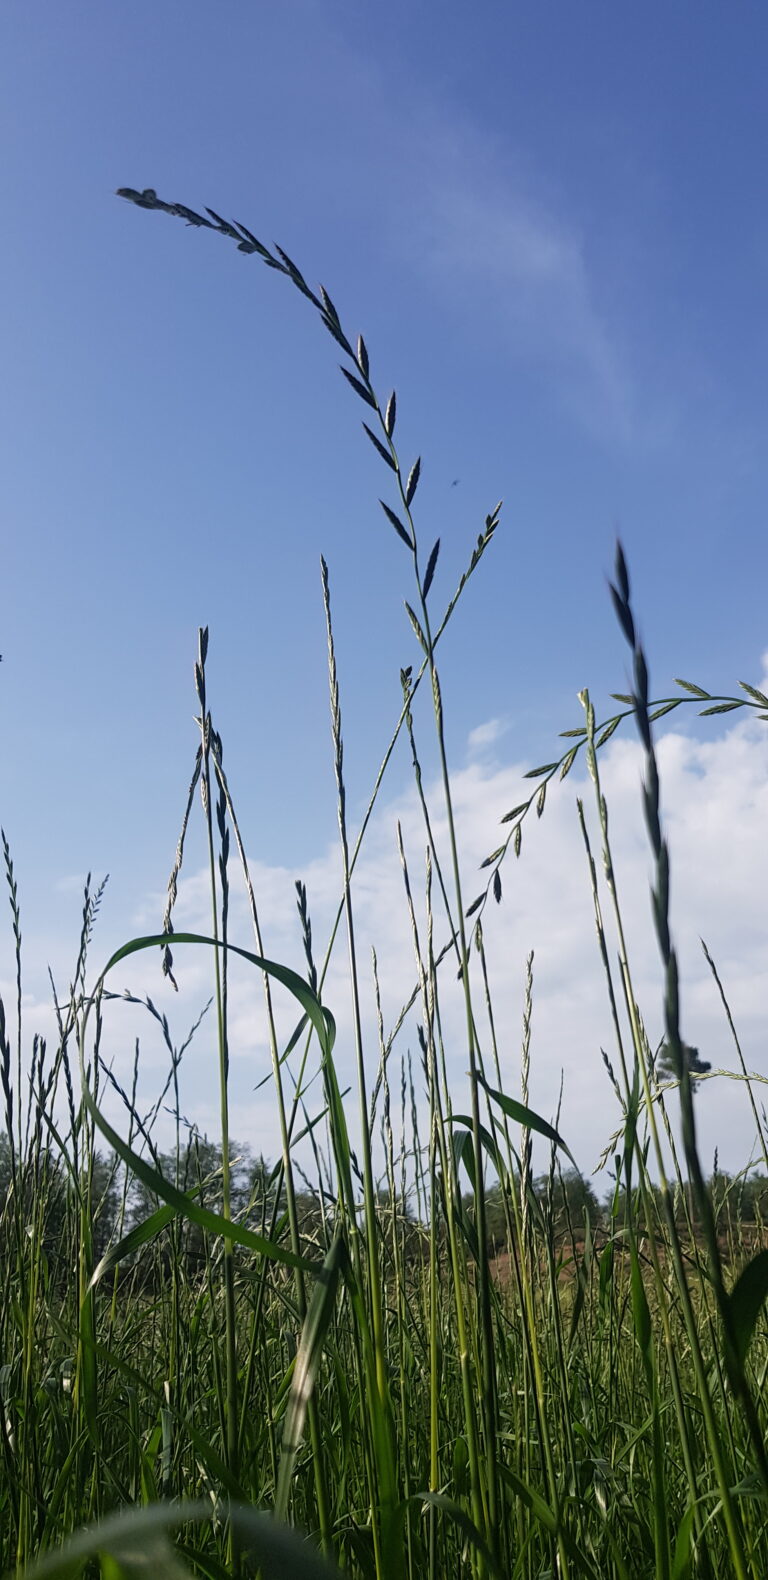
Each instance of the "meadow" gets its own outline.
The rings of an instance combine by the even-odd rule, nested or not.
[[[382,515],[409,575],[406,606],[421,661],[401,674],[402,710],[359,830],[348,827],[340,686],[334,647],[330,579],[323,565],[332,742],[343,883],[333,936],[316,957],[308,893],[296,885],[307,970],[301,974],[266,957],[261,916],[207,689],[208,631],[200,630],[195,670],[200,739],[161,932],[125,943],[95,979],[89,969],[101,892],[87,890],[70,998],[58,1007],[55,1046],[27,1037],[21,991],[21,910],[11,848],[3,839],[18,992],[0,1008],[0,1067],[5,1133],[0,1140],[0,1247],[5,1288],[0,1314],[0,1565],[29,1575],[183,1573],[375,1580],[541,1580],[762,1579],[768,1571],[766,1413],[768,1252],[766,1179],[706,1177],[697,1144],[696,1091],[709,1069],[683,1039],[654,721],[682,706],[710,716],[747,708],[768,721],[768,697],[752,685],[720,697],[684,680],[673,697],[653,699],[621,547],[610,591],[633,679],[614,716],[598,723],[588,692],[581,693],[583,720],[530,775],[531,794],[505,818],[502,843],[487,856],[479,894],[467,895],[454,817],[438,662],[440,643],[499,526],[499,507],[488,513],[451,601],[436,610],[433,583],[440,547],[418,536],[419,462],[400,468],[396,398],[375,391],[365,340],[350,341],[329,295],[313,291],[290,257],[216,215],[122,188],[122,198],[215,232],[292,283],[331,335],[388,487]],[[531,972],[515,1096],[501,1074],[500,1041],[484,939],[529,818],[546,816],[547,789],[584,760],[595,801],[579,809],[596,924],[596,969],[602,971],[615,1037],[606,1068],[621,1114],[597,1193],[574,1169],[566,1113],[547,1118],[530,1107]],[[364,1033],[355,916],[355,866],[396,743],[410,751],[430,858],[417,879],[401,846],[401,874],[413,954],[419,1057],[408,1061],[381,1016],[377,1047]],[[160,948],[167,974],[185,949],[209,955],[221,1126],[214,1140],[183,1127],[179,1048],[150,998],[142,1008],[167,1047],[168,1077],[150,1113],[140,1111],[134,1080],[118,1087],[110,1068],[109,1007],[116,965]],[[641,808],[654,872],[652,902],[664,983],[664,1045],[651,1049],[635,995],[614,871],[599,753],[619,728],[638,733],[646,764]],[[229,974],[237,958],[261,980],[279,1138],[275,1159],[252,1158],[238,1143],[230,1099]],[[191,817],[202,816],[210,871],[210,929],[205,936],[174,930],[174,908]],[[346,949],[356,1068],[354,1089],[343,1093],[335,1060],[335,1019],[323,993],[332,948]],[[441,1003],[459,977],[469,1078],[463,1095],[449,1082]],[[435,840],[414,701],[423,687],[440,766],[445,843]],[[768,1176],[766,1120],[721,989],[759,1157]],[[248,895],[252,936],[230,936],[230,894],[237,882]],[[163,1102],[175,1111],[175,1147],[159,1143],[156,1126]],[[274,1008],[279,994],[293,1005],[294,1032],[281,1040]],[[546,1174],[533,1174],[532,1137],[549,1148]]]

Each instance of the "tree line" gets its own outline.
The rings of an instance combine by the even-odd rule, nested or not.
[[[79,1173],[51,1147],[40,1147],[24,1162],[14,1158],[7,1135],[0,1133],[0,1256],[11,1250],[10,1236],[23,1226],[45,1258],[49,1278],[56,1284],[71,1270],[79,1241],[79,1217],[85,1199],[89,1215],[94,1262],[163,1206],[162,1197],[137,1178],[128,1179],[117,1156],[93,1153]],[[533,1232],[541,1231],[557,1239],[582,1238],[587,1231],[611,1233],[623,1228],[629,1208],[623,1188],[600,1200],[591,1181],[573,1169],[531,1179],[528,1202]],[[233,1145],[231,1158],[232,1216],[262,1236],[281,1239],[287,1222],[280,1170],[246,1148]],[[164,1178],[214,1212],[222,1210],[222,1154],[219,1144],[192,1134],[178,1150],[155,1155],[154,1166]],[[719,1170],[710,1177],[709,1187],[721,1232],[742,1226],[761,1230],[768,1222],[768,1175],[752,1169],[735,1176]],[[179,1215],[157,1235],[155,1243],[161,1257],[174,1256],[191,1275],[205,1267],[209,1251],[205,1229]],[[411,1202],[382,1189],[378,1193],[380,1231],[387,1237],[397,1233],[403,1246],[415,1252],[422,1237]],[[322,1191],[308,1184],[296,1197],[299,1222],[306,1249],[324,1246],[324,1225],[332,1204]],[[487,1252],[494,1257],[508,1249],[512,1216],[508,1197],[498,1183],[488,1188],[486,1206]],[[473,1197],[468,1193],[458,1205],[469,1239],[474,1238]],[[675,1197],[676,1216],[683,1222],[689,1209],[682,1190]]]

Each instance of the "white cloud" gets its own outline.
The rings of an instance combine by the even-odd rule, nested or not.
[[[523,363],[527,375],[543,382],[582,427],[611,441],[633,438],[638,429],[634,383],[626,349],[606,309],[586,227],[569,192],[562,189],[523,141],[497,135],[433,82],[402,80],[397,88],[374,55],[357,51],[338,36],[334,41],[346,85],[347,111],[369,130],[362,140],[339,138],[334,147],[333,170],[343,172],[345,189],[356,192],[356,224],[364,204],[374,205],[376,233],[386,238],[399,269],[410,268],[426,279],[431,293],[440,300],[451,330],[478,344],[497,347],[505,365]]]
[[[471,323],[473,336],[502,341],[506,358],[510,353],[549,385],[585,427],[613,438],[628,439],[636,429],[635,396],[626,357],[600,303],[599,283],[588,259],[587,239],[576,215],[558,198],[544,196],[541,177],[525,168],[522,150],[495,140],[464,116],[450,114],[435,104],[414,112],[407,125],[407,163],[419,202],[408,206],[408,222],[403,228],[402,197],[399,193],[396,235],[407,235],[408,254],[448,302],[458,322]]]
[[[54,888],[57,893],[66,896],[72,894],[83,894],[89,876],[84,872],[63,875],[54,882]]]
[[[478,755],[486,752],[500,740],[509,728],[508,721],[497,718],[493,718],[475,727],[469,732],[467,744],[470,756]]]
[[[535,951],[531,1102],[548,1119],[554,1113],[562,1070],[565,1082],[561,1129],[584,1169],[592,1168],[621,1116],[602,1065],[601,1046],[618,1065],[596,937],[586,858],[576,814],[576,796],[582,797],[598,873],[602,867],[593,788],[576,767],[562,784],[553,783],[543,817],[526,819],[520,860],[510,852],[503,867],[503,904],[489,902],[483,921],[504,1087],[518,1096],[526,956]],[[663,818],[672,851],[672,931],[680,959],[682,1033],[715,1067],[738,1067],[718,992],[698,941],[704,937],[719,968],[749,1068],[768,1074],[765,985],[768,875],[768,732],[757,720],[741,720],[719,739],[697,740],[670,731],[659,742]],[[354,910],[363,1005],[366,1069],[370,1092],[379,1060],[369,949],[377,951],[385,1026],[388,1033],[415,984],[414,951],[396,842],[396,822],[401,825],[422,945],[426,942],[424,891],[425,835],[417,797],[410,793],[379,808],[354,878]],[[651,863],[641,806],[642,755],[633,738],[614,738],[600,755],[618,890],[635,994],[653,1046],[663,1035],[661,974],[649,899]],[[271,1067],[260,979],[248,966],[232,961],[229,982],[233,1135],[274,1159],[278,1138],[271,1086],[255,1089]],[[251,866],[268,957],[305,971],[293,880],[306,882],[318,965],[336,913],[340,884],[339,854],[333,846],[297,874],[255,859]],[[476,896],[488,876],[479,863],[504,837],[501,816],[530,793],[524,765],[474,762],[453,775],[453,795],[460,840],[465,905]],[[180,999],[162,982],[156,960],[137,955],[115,970],[114,989],[143,984],[159,1008],[168,1012],[178,1042],[213,983],[209,952],[180,946],[175,953]],[[722,1078],[706,1083],[696,1102],[705,1168],[718,1146],[721,1166],[735,1169],[747,1162],[753,1142],[744,1086]],[[103,1047],[124,1085],[129,1081],[135,1034],[142,1035],[143,1103],[148,1107],[169,1062],[141,1012],[109,1006]],[[209,1016],[183,1060],[181,1108],[215,1134],[218,1080],[214,1017]],[[342,926],[326,980],[324,998],[338,1020],[337,1061],[353,1133],[357,1127],[357,1101],[346,943]],[[439,975],[448,1070],[456,1107],[467,1109],[466,1038],[455,965],[447,960]],[[207,875],[201,871],[181,880],[175,927],[209,933]],[[230,938],[248,949],[255,947],[233,865]],[[435,836],[451,889],[444,813],[437,785],[428,788]],[[410,1050],[420,1084],[416,1012],[410,1016],[394,1045],[394,1060]],[[290,999],[279,989],[274,996],[281,1040],[287,1039],[298,1017]],[[603,887],[601,901],[612,963],[618,947],[609,898]],[[478,974],[476,1017],[485,1058],[491,1059]],[[436,945],[447,937],[436,880],[433,886]],[[158,894],[138,926],[155,928],[164,899]],[[322,1104],[317,1082],[307,1096],[310,1113]]]

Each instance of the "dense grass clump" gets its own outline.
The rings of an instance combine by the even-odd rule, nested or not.
[[[379,400],[362,336],[353,346],[326,291],[314,293],[289,257],[222,219],[125,188],[120,195],[224,236],[289,279],[310,302],[343,354],[342,374],[365,408],[365,431],[385,467],[391,493],[381,506],[412,578],[406,607],[420,662],[401,673],[403,706],[360,830],[347,826],[341,706],[327,566],[322,567],[342,876],[337,920],[323,960],[315,957],[307,891],[296,886],[306,959],[304,976],[270,959],[206,687],[207,631],[201,630],[195,671],[200,738],[161,931],[123,946],[93,981],[87,963],[101,892],[87,889],[71,996],[57,1011],[56,1047],[27,1041],[22,1011],[20,909],[10,847],[3,843],[15,947],[16,1003],[0,1007],[0,1066],[5,1132],[0,1141],[0,1241],[5,1297],[0,1306],[0,1555],[3,1568],[73,1575],[98,1560],[108,1577],[140,1568],[205,1574],[447,1580],[448,1576],[630,1580],[762,1579],[768,1571],[765,1294],[768,1289],[766,1176],[704,1179],[697,1146],[694,1091],[709,1069],[683,1039],[677,965],[669,921],[669,867],[652,721],[687,702],[707,715],[746,706],[768,719],[768,696],[746,684],[740,697],[715,697],[686,681],[677,695],[652,702],[621,548],[611,591],[634,674],[618,713],[598,726],[588,692],[581,695],[585,719],[553,761],[531,772],[532,794],[506,816],[503,842],[487,857],[480,894],[464,894],[436,652],[463,592],[498,530],[499,506],[488,514],[452,600],[440,615],[430,597],[440,544],[421,545],[415,513],[421,462],[402,469],[396,442],[397,399]],[[578,805],[616,1047],[606,1062],[621,1121],[606,1150],[610,1189],[604,1202],[572,1165],[565,1122],[540,1117],[528,1103],[533,963],[529,961],[519,1097],[504,1091],[483,929],[491,896],[501,902],[503,862],[521,849],[525,819],[583,752],[595,794],[594,810]],[[399,848],[417,985],[403,984],[404,1013],[417,1011],[418,1056],[412,1065],[380,1018],[375,1049],[364,1027],[355,923],[355,868],[375,801],[398,737],[408,738],[429,855],[419,903],[402,841]],[[138,1105],[138,1045],[132,1078],[120,1086],[112,1072],[108,1030],[112,969],[129,956],[160,947],[171,979],[178,949],[209,951],[218,1060],[219,1136],[205,1139],[182,1124],[179,1048],[151,998],[142,1004],[168,1049],[168,1078],[149,1114]],[[654,866],[653,906],[664,978],[664,1046],[653,1056],[633,990],[600,779],[600,748],[626,720],[637,726],[645,757],[644,812]],[[278,1138],[275,1159],[255,1159],[232,1138],[228,974],[236,957],[249,962],[262,980]],[[199,789],[210,872],[211,925],[207,937],[174,931],[173,912],[190,816]],[[346,935],[357,1092],[340,1092],[332,1008],[322,996],[332,949]],[[446,841],[437,841],[423,778],[414,700],[423,683],[431,698]],[[446,984],[460,980],[469,1090],[464,1097],[446,1079]],[[236,864],[249,902],[252,938],[230,938],[230,889]],[[742,1059],[758,1152],[768,1173],[765,1125]],[[546,1138],[551,1165],[534,1176],[532,1135]],[[158,1140],[161,1104],[175,1114],[175,1146]],[[280,1039],[277,996],[293,1005],[294,1033]],[[123,1104],[120,1131],[105,1114],[105,1094]],[[611,964],[604,910],[618,942],[618,970]],[[669,1110],[679,1103],[681,1147],[676,1148]]]

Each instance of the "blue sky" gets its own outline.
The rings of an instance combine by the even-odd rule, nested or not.
[[[210,625],[209,694],[252,859],[284,890],[331,857],[336,830],[318,556],[330,564],[351,812],[363,805],[399,706],[399,667],[416,659],[402,599],[410,594],[406,555],[376,504],[388,478],[360,428],[362,409],[337,372],[333,344],[296,291],[219,238],[118,201],[115,188],[154,186],[163,198],[238,218],[328,288],[349,331],[364,330],[378,390],[398,389],[400,455],[424,461],[417,521],[423,544],[443,540],[434,598],[447,601],[490,508],[503,496],[502,526],[456,617],[441,663],[451,762],[483,788],[552,755],[557,732],[582,722],[575,693],[588,684],[599,708],[628,682],[624,649],[606,594],[616,532],[624,539],[656,695],[682,674],[718,692],[762,677],[765,647],[768,213],[763,172],[768,120],[763,78],[768,26],[764,6],[512,6],[285,0],[278,6],[48,4],[6,7],[0,27],[0,193],[7,224],[0,264],[0,461],[4,483],[0,815],[14,853],[24,912],[30,995],[43,999],[45,961],[65,974],[75,946],[83,874],[111,872],[96,949],[98,956],[160,911],[196,742],[192,672],[198,624]],[[764,762],[763,736],[697,724],[676,714],[681,795],[702,742],[723,742],[723,762],[738,762],[743,738]],[[380,839],[409,791],[404,753],[394,762]],[[739,790],[710,759],[695,770],[733,807]],[[717,891],[727,849],[698,857]],[[495,802],[478,837],[478,851],[497,844]],[[520,916],[516,975],[536,939]],[[764,908],[756,894],[752,942],[764,950]],[[743,818],[762,816],[759,774]],[[8,940],[0,978],[12,974]],[[680,926],[703,930],[693,910]]]

